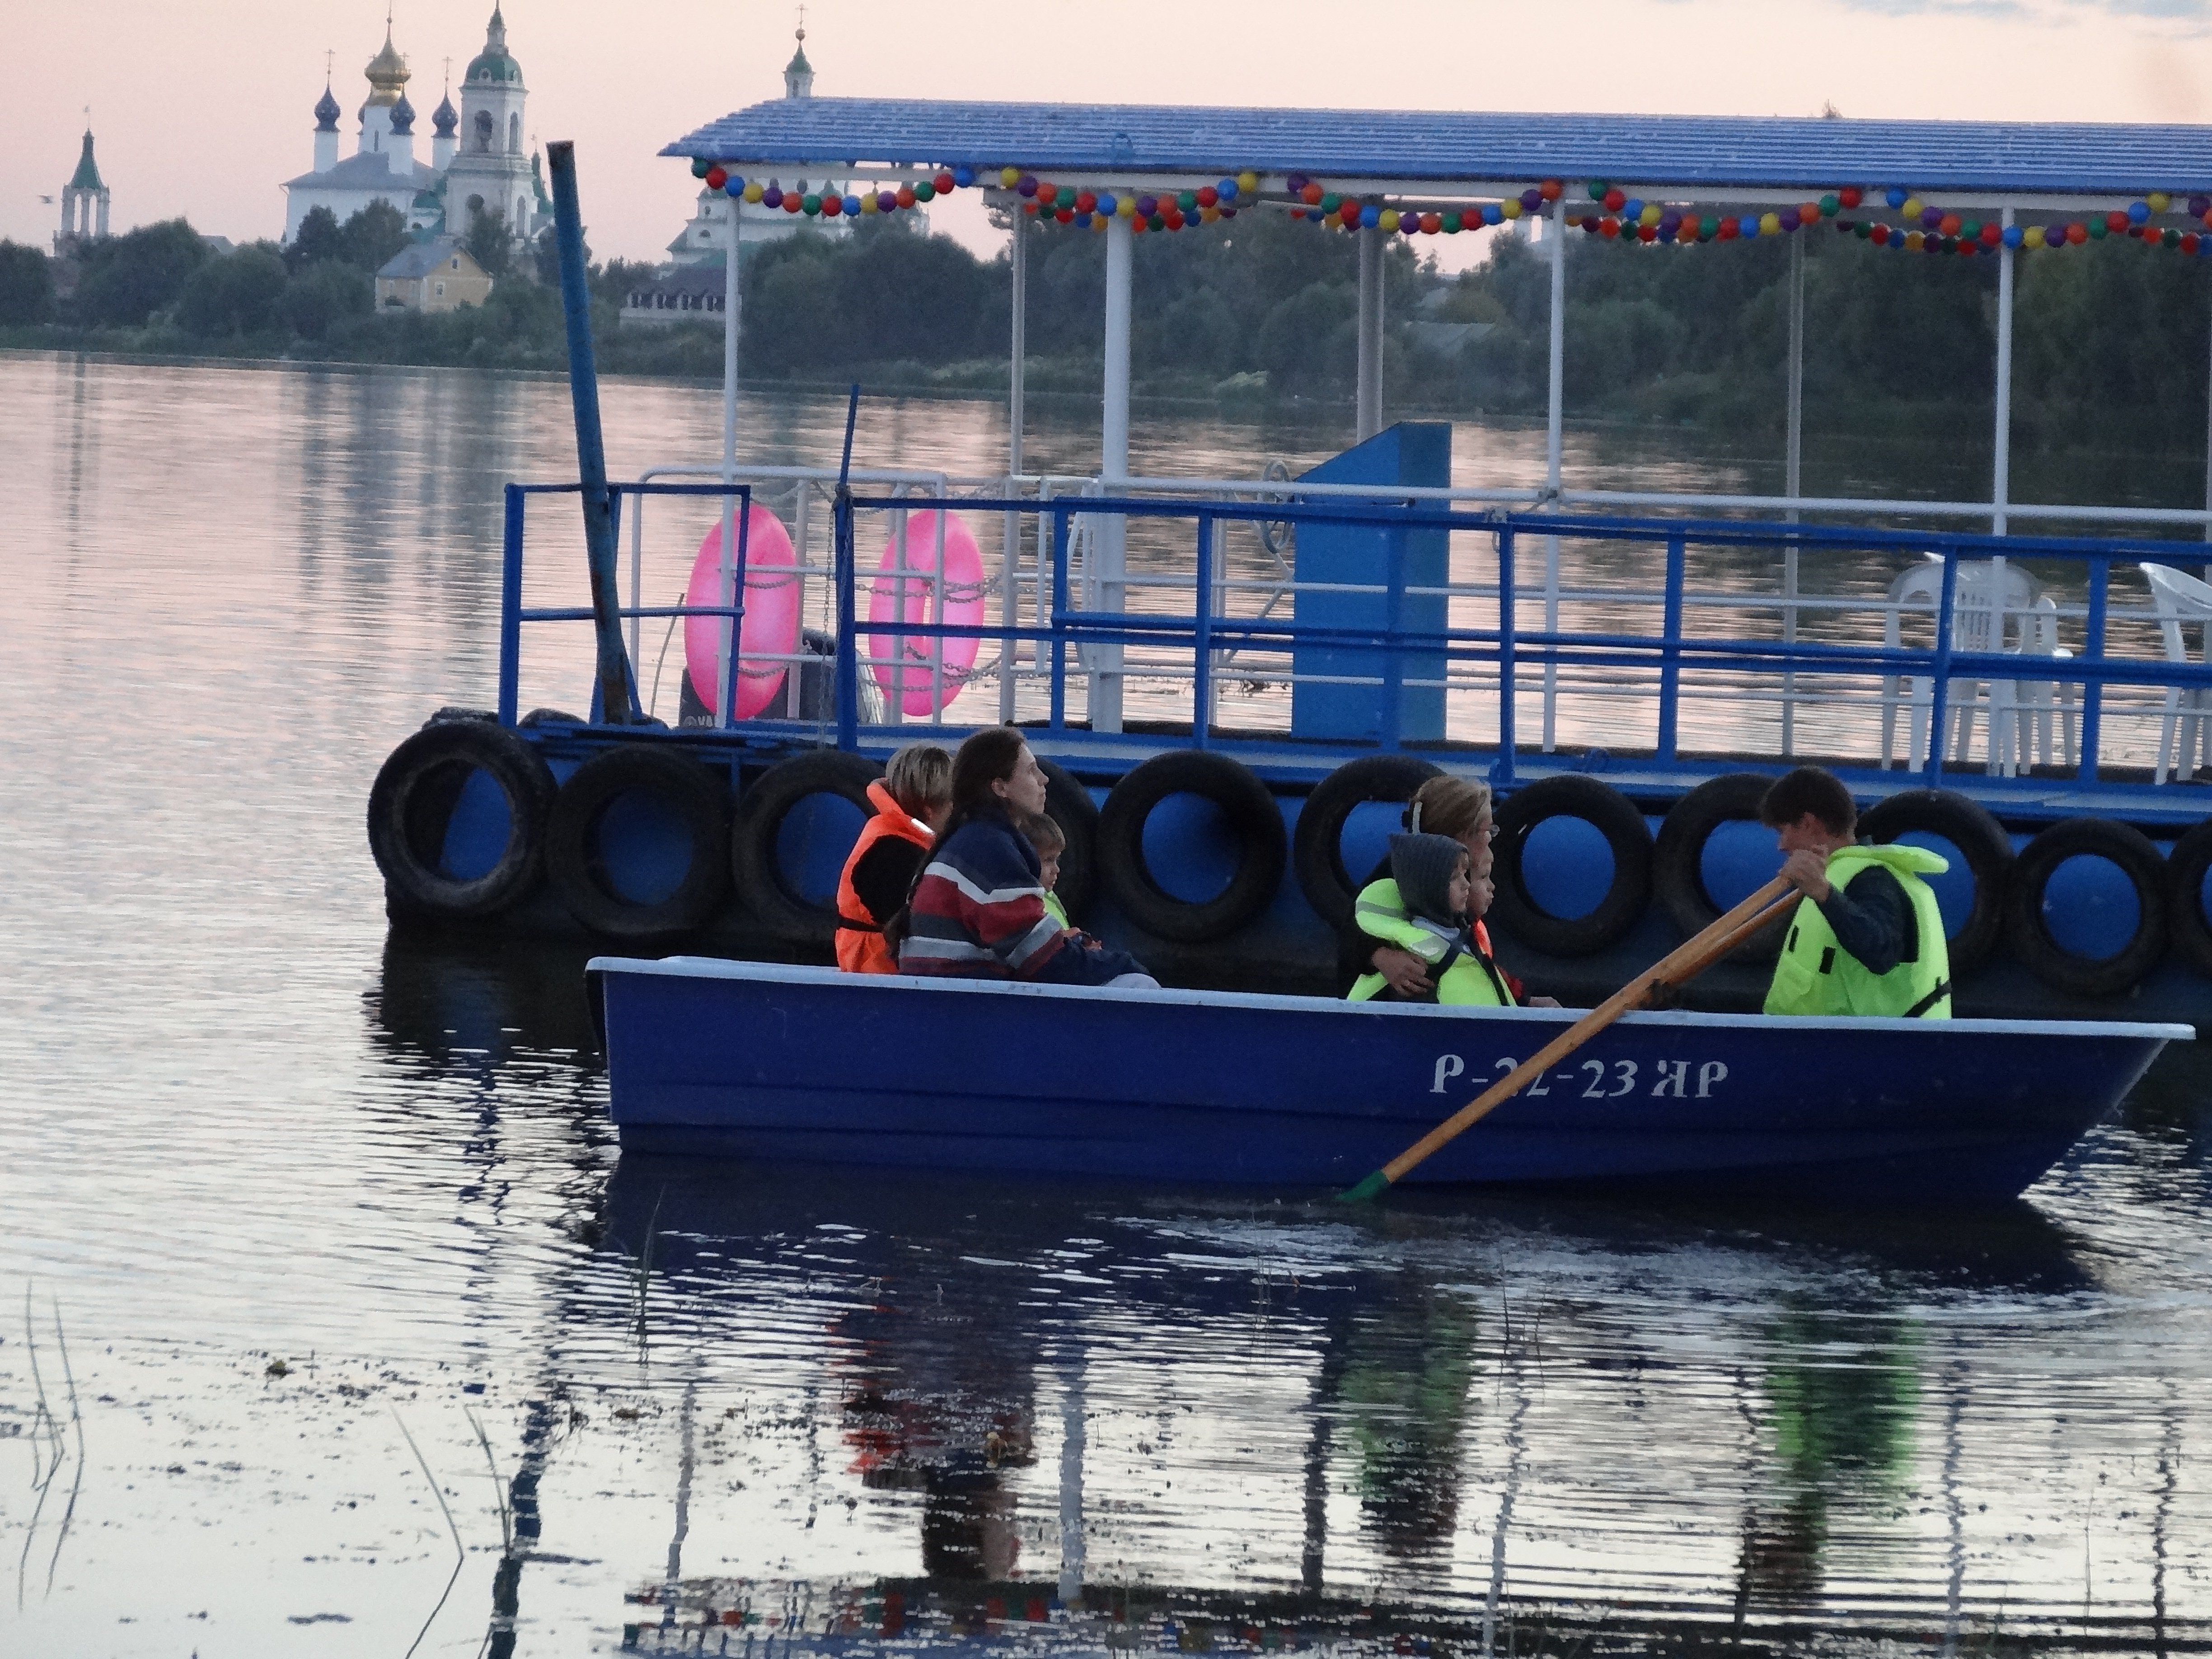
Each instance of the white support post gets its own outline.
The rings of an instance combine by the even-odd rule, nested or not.
[[[1565,235],[1565,199],[1563,194],[1554,204],[1547,231],[1551,247],[1547,470],[1547,495],[1550,511],[1558,512],[1563,483],[1564,349]],[[1559,624],[1559,549],[1557,537],[1547,537],[1545,599],[1546,632],[1557,633]],[[1546,661],[1544,672],[1544,702],[1542,720],[1542,750],[1548,754],[1555,750],[1557,739],[1558,673],[1556,662]]]
[[[1009,427],[1009,498],[1024,468],[1027,218],[1018,203],[1011,210],[1011,315]],[[1001,584],[1002,623],[1010,629],[1019,626],[1018,584],[1022,518],[1018,512],[1006,514],[1002,532]],[[1015,720],[1018,643],[1010,634],[1001,640],[1000,717],[1002,723]]]
[[[1787,433],[1785,467],[1785,494],[1793,503],[1787,511],[1787,520],[1794,525],[1802,514],[1795,503],[1802,495],[1802,463],[1803,386],[1805,235],[1791,238],[1788,315]],[[1784,605],[1783,621],[1784,643],[1794,643],[1798,636],[1799,550],[1793,544],[1785,547],[1784,556]],[[1794,756],[1794,717],[1796,684],[1794,671],[1785,671],[1782,708],[1782,752],[1785,757]]]
[[[1086,1445],[1085,1395],[1082,1354],[1073,1355],[1065,1370],[1061,1410],[1061,1439],[1059,1476],[1060,1568],[1057,1589],[1062,1605],[1072,1610],[1081,1607],[1086,1564],[1085,1547],[1084,1467]]]
[[[1103,488],[1109,495],[1125,491],[1128,477],[1133,234],[1129,221],[1117,216],[1108,222],[1106,258],[1103,430],[1101,477]],[[1089,690],[1089,720],[1094,732],[1119,733],[1122,726],[1123,681],[1121,671],[1123,648],[1119,643],[1096,647]],[[1101,515],[1096,547],[1097,604],[1102,610],[1116,612],[1125,608],[1126,520],[1117,516]]]
[[[741,203],[736,198],[725,196],[728,223],[726,255],[722,482],[726,488],[735,483],[739,326]],[[735,581],[737,553],[735,496],[725,493],[721,503],[719,602],[726,610],[738,604]],[[715,725],[730,726],[734,705],[734,681],[730,671],[730,659],[738,645],[736,624],[726,617],[718,632]],[[724,688],[732,688],[730,700],[724,701]]]
[[[1382,287],[1383,283],[1381,234],[1376,228],[1364,228],[1355,232],[1358,251],[1358,292],[1355,441],[1364,442],[1382,430]]]
[[[1999,266],[1993,467],[1993,534],[2008,534],[2015,253],[2007,246],[2002,251]],[[2014,210],[2008,205],[2002,210],[2002,225],[2008,230],[2014,224]]]

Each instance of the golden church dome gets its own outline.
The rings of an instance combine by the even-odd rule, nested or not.
[[[394,48],[388,21],[386,39],[380,52],[367,65],[364,72],[373,88],[366,104],[369,106],[390,106],[399,101],[403,88],[411,75],[405,60]]]

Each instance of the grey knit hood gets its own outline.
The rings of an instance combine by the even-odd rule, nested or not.
[[[1467,850],[1457,840],[1441,836],[1424,834],[1400,834],[1390,836],[1389,843],[1391,872],[1408,915],[1451,927],[1464,926],[1467,918],[1451,908],[1447,896],[1450,878],[1459,861],[1468,856]]]

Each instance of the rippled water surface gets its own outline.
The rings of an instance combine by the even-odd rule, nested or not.
[[[1577,1654],[1704,1645],[2181,1651],[2212,1644],[2212,1326],[2203,1135],[2212,1067],[2174,1054],[2065,1169],[1999,1215],[1811,1218],[1480,1198],[1354,1215],[1301,1199],[642,1164],[617,1158],[572,956],[441,952],[387,942],[361,806],[381,757],[437,702],[489,701],[495,655],[499,485],[570,466],[564,385],[468,375],[132,366],[0,356],[0,444],[11,487],[0,644],[18,692],[0,740],[0,1652],[139,1655],[529,1652],[1294,1648]],[[988,407],[908,404],[863,415],[862,459],[988,466],[1003,434]],[[717,398],[697,389],[610,385],[607,433],[622,470],[712,445]],[[1341,434],[1163,419],[1140,429],[1162,469],[1228,470],[1328,453]],[[1650,438],[1582,443],[1589,474],[1734,484],[1758,463],[1703,465]],[[827,457],[842,407],[798,398],[747,409],[759,459]],[[1538,465],[1537,436],[1462,428],[1458,447],[1516,478]],[[1079,465],[1087,433],[1044,422],[1031,447]]]

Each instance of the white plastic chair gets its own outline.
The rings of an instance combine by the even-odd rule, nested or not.
[[[2208,659],[2207,643],[2212,641],[2212,585],[2166,566],[2147,562],[2138,566],[2150,586],[2168,662],[2203,665]],[[2164,785],[2171,774],[2186,781],[2193,776],[2199,763],[2212,763],[2212,688],[2169,686],[2166,692],[2155,782]],[[2188,625],[2200,626],[2199,649],[2192,659],[2183,629]]]
[[[2069,769],[2075,763],[2075,702],[2072,682],[2063,680],[2035,681],[2021,680],[1991,687],[1993,701],[2002,696],[2006,707],[2000,712],[1993,710],[1995,757],[2005,775],[2016,775],[2021,767],[2052,763],[2055,755]],[[2021,620],[2020,655],[2056,661],[2070,660],[2073,653],[2059,644],[2058,607],[2051,596],[2042,594]]]
[[[2043,595],[2031,577],[2014,565],[2004,565],[2001,581],[1995,561],[1960,562],[1954,596],[1950,647],[1954,652],[2023,652],[2031,636],[2030,621]],[[2010,681],[1989,683],[1972,678],[1952,678],[1947,691],[1954,762],[1965,763],[1970,750],[1975,714],[1986,705],[1990,716],[1987,769],[1994,774],[2008,763],[2005,757],[2014,727],[2019,688]],[[1909,709],[1908,768],[1917,768],[1926,753],[1927,726],[1932,708],[1932,677],[1916,676],[1901,696],[1899,677],[1886,676],[1883,687],[1882,763],[1886,769],[1893,761],[1896,708],[1901,700]],[[1902,571],[1891,585],[1885,616],[1884,646],[1895,650],[1901,644],[1901,617],[1907,609],[1935,610],[1941,603],[1944,567],[1938,558]],[[2054,606],[2051,635],[2053,651],[2057,649]]]

